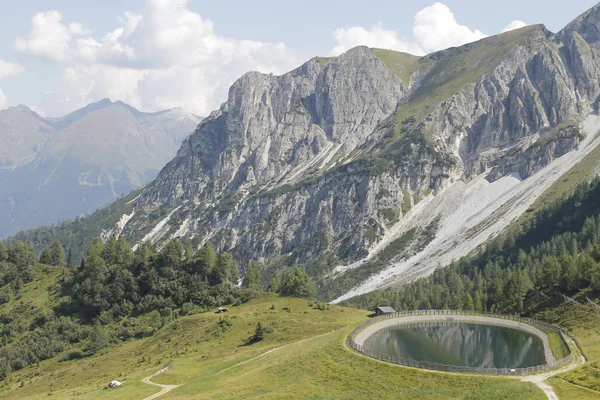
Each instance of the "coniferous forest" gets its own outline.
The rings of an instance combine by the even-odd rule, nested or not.
[[[165,324],[180,316],[206,311],[221,305],[236,305],[248,301],[263,285],[258,265],[252,262],[241,280],[239,276],[240,266],[229,252],[217,253],[209,241],[195,253],[190,245],[184,246],[178,241],[172,241],[159,251],[153,245],[143,244],[134,252],[125,239],[113,237],[105,243],[100,239],[93,240],[79,266],[64,270],[55,291],[60,300],[47,315],[38,316],[32,324],[28,322],[22,309],[16,308],[10,313],[0,315],[0,339],[3,346],[0,350],[0,380],[11,372],[50,358],[72,347],[78,347],[68,357],[76,358],[91,355],[113,342],[152,335]],[[0,303],[18,302],[22,287],[34,279],[37,255],[27,243],[17,241],[7,246],[0,241]],[[301,269],[285,270],[271,282],[270,289],[285,295],[310,298],[315,292],[314,284]],[[58,240],[40,253],[39,262],[49,266],[65,267],[68,263],[67,253]]]
[[[527,221],[515,226],[504,234],[489,242],[475,254],[461,259],[444,268],[435,271],[432,275],[400,288],[393,288],[368,294],[351,300],[347,303],[367,308],[388,304],[400,309],[459,309],[508,313],[525,313],[528,303],[539,304],[558,295],[574,296],[580,292],[600,293],[600,178],[581,185],[571,195],[556,201]]]

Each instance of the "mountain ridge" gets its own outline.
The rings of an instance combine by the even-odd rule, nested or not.
[[[23,105],[0,111],[0,167],[0,203],[7,212],[2,220],[4,228],[0,229],[0,238],[23,229],[53,223],[87,213],[116,199],[123,193],[127,193],[152,179],[165,162],[175,153],[176,148],[186,135],[194,129],[201,118],[178,109],[166,110],[161,113],[143,113],[124,103],[104,99],[59,118],[46,118]]]

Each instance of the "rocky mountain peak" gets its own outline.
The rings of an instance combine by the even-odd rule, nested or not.
[[[583,38],[588,44],[597,44],[600,40],[600,3],[599,3],[576,18],[571,22],[557,34],[557,38],[564,43],[568,42],[570,37],[575,33]]]

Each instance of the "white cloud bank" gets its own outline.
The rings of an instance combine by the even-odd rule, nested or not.
[[[33,17],[29,34],[16,39],[14,49],[22,54],[60,64],[64,67],[62,77],[64,94],[50,93],[44,96],[39,108],[46,114],[56,116],[104,97],[125,101],[144,110],[155,110],[179,106],[201,115],[206,115],[225,99],[228,87],[240,76],[251,69],[265,72],[282,73],[299,64],[302,60],[298,54],[281,43],[271,43],[227,38],[215,34],[213,22],[188,9],[189,0],[147,0],[143,14],[125,12],[119,19],[119,27],[100,38],[92,38],[81,24],[64,22],[61,14],[57,11],[42,12]]]
[[[308,58],[280,43],[272,43],[223,37],[215,33],[213,22],[188,8],[189,0],[146,0],[145,7],[141,13],[126,12],[119,17],[119,26],[101,37],[92,37],[84,26],[76,22],[65,22],[60,12],[54,10],[38,13],[32,18],[29,33],[15,40],[14,49],[24,56],[40,59],[62,66],[62,85],[60,93],[46,93],[36,108],[45,115],[58,116],[105,97],[125,101],[143,110],[156,110],[179,106],[200,115],[206,115],[224,101],[230,84],[247,71],[254,70],[269,73],[282,73],[295,67]],[[423,54],[480,39],[486,36],[483,32],[459,24],[450,9],[442,3],[436,3],[418,12],[414,18],[413,39],[407,40],[399,37],[395,31],[386,29],[380,24],[368,29],[361,27],[341,28],[332,32],[336,44],[331,53],[338,54],[358,45],[387,48],[417,54]],[[524,23],[516,21],[506,28],[514,28]],[[0,78],[4,68],[0,62]]]
[[[459,24],[451,10],[445,5],[441,3],[436,3],[423,9],[416,14],[413,21],[413,39],[400,38],[394,30],[385,29],[381,23],[369,29],[359,26],[336,29],[332,34],[337,43],[330,53],[338,55],[358,45],[390,49],[418,55],[423,55],[454,46],[458,46],[487,37],[485,33],[478,30],[473,30],[466,26]],[[501,32],[527,26],[523,21],[514,21]]]

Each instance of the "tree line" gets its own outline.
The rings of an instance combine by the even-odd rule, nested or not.
[[[226,304],[238,305],[253,298],[257,291],[269,290],[285,296],[312,297],[315,293],[315,285],[302,268],[288,268],[279,272],[267,282],[264,278],[263,266],[252,260],[246,268],[241,268],[229,252],[217,253],[210,240],[197,250],[174,239],[159,250],[153,244],[144,243],[134,252],[124,237],[113,237],[105,242],[98,238],[92,240],[78,266],[64,269],[56,288],[61,301],[47,313],[38,317],[33,323],[26,318],[18,301],[22,287],[35,279],[38,257],[30,245],[20,241],[11,242],[8,246],[0,240],[0,304],[15,301],[12,312],[0,312],[0,379],[5,378],[10,372],[52,357],[68,349],[74,349],[67,357],[76,358],[93,354],[113,342],[151,335],[166,323],[180,316],[201,312]],[[64,267],[69,265],[69,254],[57,238],[50,246],[42,250],[39,256],[39,263],[52,266]]]

